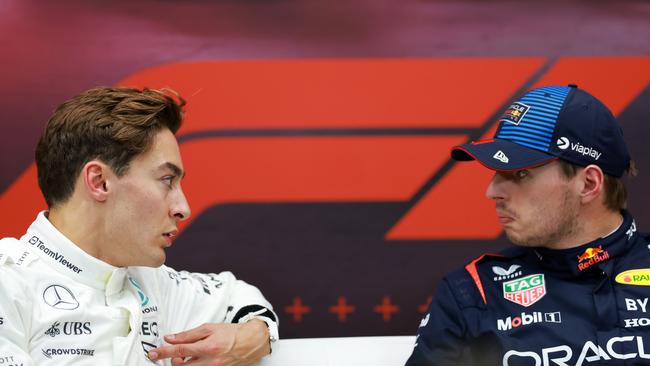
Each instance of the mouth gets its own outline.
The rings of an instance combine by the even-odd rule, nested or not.
[[[172,230],[174,231],[167,232],[162,234],[167,244],[167,247],[171,246],[173,241],[176,237],[178,234],[178,230]]]
[[[514,218],[512,216],[505,213],[501,211],[497,211],[497,216],[498,220],[501,225],[506,225],[513,222],[514,220]]]
[[[498,220],[501,225],[505,225],[509,224],[514,221],[513,219],[509,217],[499,216],[498,215]]]

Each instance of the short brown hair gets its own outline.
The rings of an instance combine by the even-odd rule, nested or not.
[[[614,177],[608,174],[604,174],[605,178],[604,180],[605,206],[612,211],[619,211],[626,208],[627,198],[627,190],[621,178]],[[573,178],[577,173],[578,169],[582,168],[582,167],[560,159],[559,161],[561,169],[567,178]],[[637,172],[634,161],[630,159],[630,163],[625,173],[629,176],[636,176]]]
[[[65,102],[57,108],[48,122],[36,148],[35,158],[37,166],[39,186],[49,207],[65,202],[72,195],[77,177],[86,163],[96,158],[109,165],[119,177],[127,172],[131,161],[134,157],[145,152],[151,147],[154,135],[163,128],[167,128],[174,134],[180,127],[182,119],[182,108],[186,102],[172,90],[140,89],[121,87],[98,87],[84,92]]]

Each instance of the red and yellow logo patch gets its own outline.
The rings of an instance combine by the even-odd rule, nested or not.
[[[602,249],[602,246],[594,248],[587,248],[584,253],[577,256],[578,260],[578,268],[582,271],[590,267],[595,264],[608,260],[610,256],[609,255],[608,251]]]

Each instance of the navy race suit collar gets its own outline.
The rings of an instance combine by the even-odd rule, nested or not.
[[[533,251],[537,257],[542,267],[550,271],[559,272],[563,272],[567,275],[572,276],[578,276],[599,274],[604,272],[610,276],[612,271],[611,259],[618,257],[627,252],[633,244],[632,238],[636,233],[636,225],[631,215],[625,209],[621,213],[623,217],[623,222],[614,232],[605,237],[599,238],[593,241],[574,248],[559,250],[544,248],[535,248]]]

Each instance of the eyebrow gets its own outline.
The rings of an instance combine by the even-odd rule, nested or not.
[[[186,174],[181,168],[174,164],[170,162],[165,162],[158,168],[161,169],[166,169],[170,170],[176,175],[182,178],[184,178]]]

